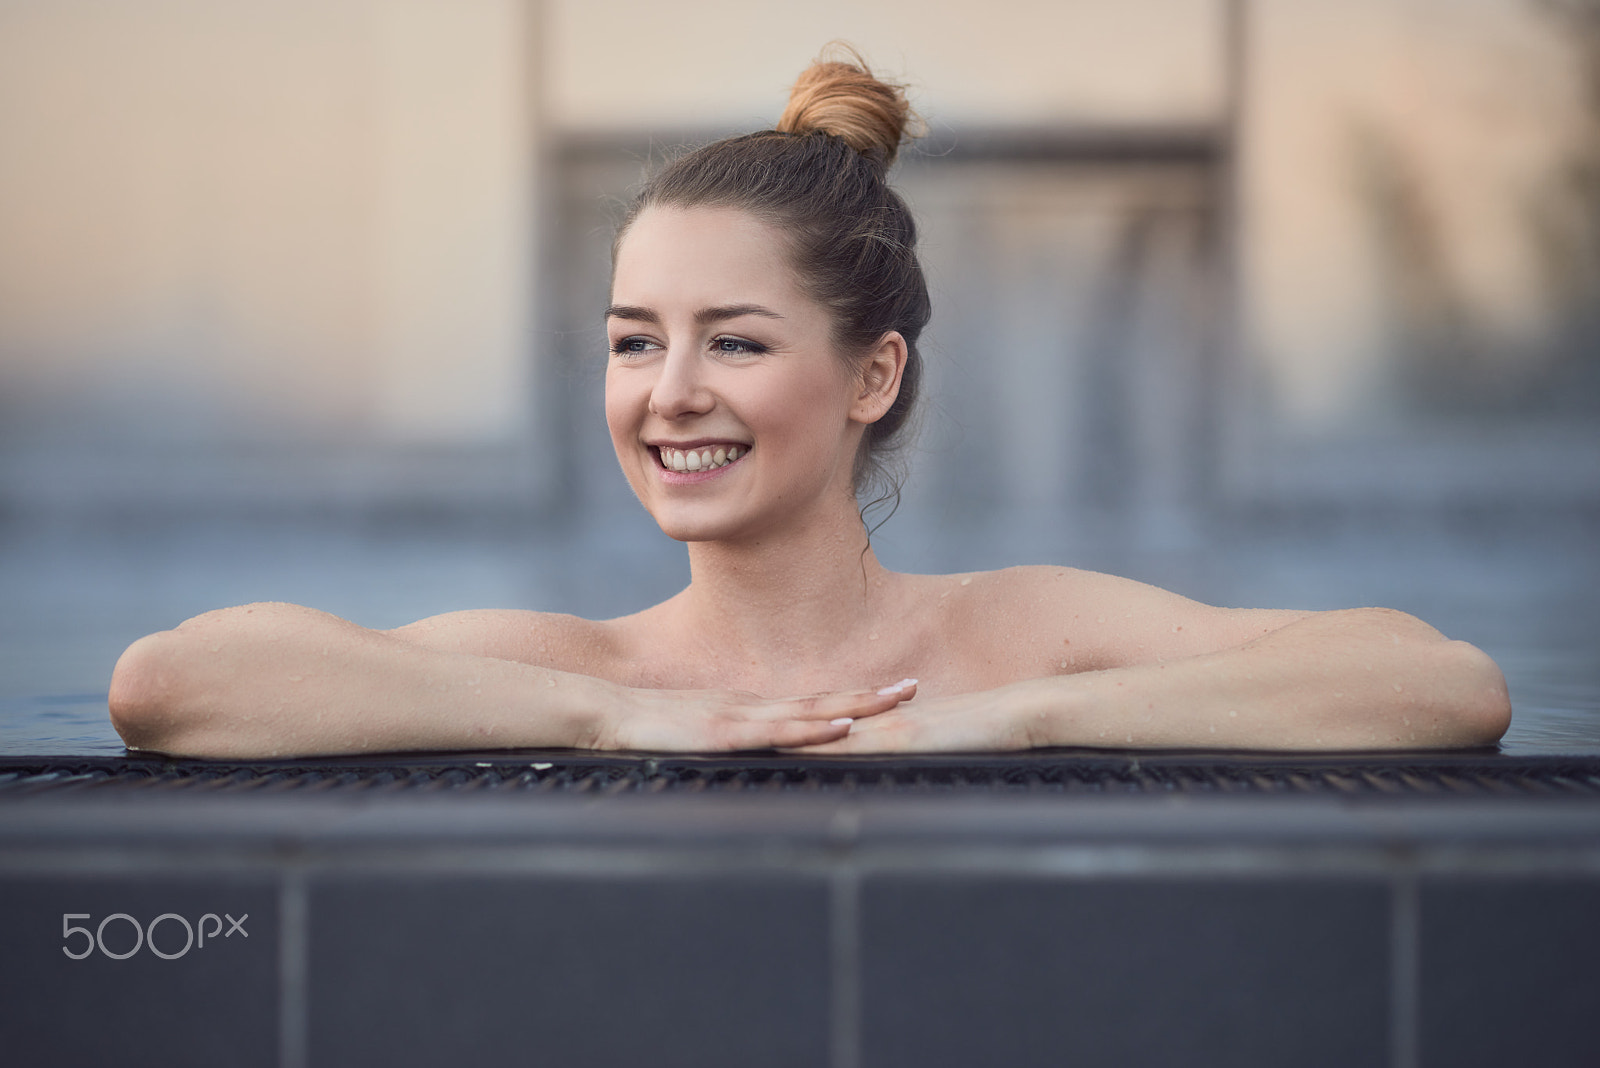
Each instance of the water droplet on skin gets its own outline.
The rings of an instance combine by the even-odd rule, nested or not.
[[[547,677],[546,682],[547,687],[553,688],[557,686],[557,680],[553,677]]]
[[[879,635],[875,633],[868,634],[868,640],[875,641],[879,639]]]
[[[1231,717],[1237,717],[1238,714],[1236,710],[1229,710],[1228,714],[1230,718]]]
[[[1060,663],[1060,668],[1064,670],[1068,668],[1068,661],[1063,659]]]
[[[289,675],[289,681],[297,683],[304,681],[304,676],[298,675]]]
[[[960,586],[966,586],[971,584],[972,580],[969,576],[968,578],[963,578],[960,582]]]

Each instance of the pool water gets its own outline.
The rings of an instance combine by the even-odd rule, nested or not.
[[[670,596],[688,579],[682,548],[656,532],[646,516],[629,513],[583,524],[547,525],[501,518],[406,523],[220,520],[104,525],[0,523],[0,754],[120,754],[122,747],[106,716],[106,689],[116,656],[133,640],[211,608],[259,600],[304,602],[368,626],[387,627],[441,612],[473,607],[529,607],[607,618]],[[910,571],[956,571],[1032,562],[1061,563],[1130,575],[1214,604],[1326,608],[1379,604],[1406,610],[1492,654],[1507,674],[1516,712],[1501,749],[1515,755],[1600,752],[1600,524],[1588,518],[1304,522],[1224,526],[1153,537],[1123,529],[1105,518],[1009,517],[1003,522],[901,514],[874,538],[885,565]]]

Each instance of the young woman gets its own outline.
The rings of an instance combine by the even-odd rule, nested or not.
[[[637,750],[789,748],[808,753],[1013,749],[1049,745],[1350,749],[1475,746],[1495,741],[1511,715],[1502,675],[1487,656],[1399,612],[1365,609],[1322,613],[1217,609],[1132,581],[1055,566],[949,576],[894,574],[878,564],[858,510],[858,492],[881,476],[916,400],[922,367],[916,343],[931,312],[907,207],[885,180],[911,116],[901,92],[852,63],[820,62],[803,74],[777,129],[714,143],[669,164],[641,193],[615,238],[605,415],[623,472],[664,533],[687,544],[692,580],[680,594],[637,614],[604,622],[528,611],[461,611],[378,633],[304,607],[266,603],[211,612],[134,643],[116,665],[110,696],[112,720],[130,748],[222,757],[485,747],[572,747]]]

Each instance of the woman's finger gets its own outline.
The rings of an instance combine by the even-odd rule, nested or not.
[[[777,700],[769,703],[766,712],[774,718],[828,719],[869,717],[892,709],[916,695],[917,679],[905,679],[891,686],[873,690],[848,691]]]
[[[848,732],[839,736],[802,746],[784,747],[788,751],[803,755],[820,755],[901,751],[921,748],[916,742],[919,724],[905,715],[889,715],[868,719],[852,724]]]
[[[847,735],[795,750],[804,755],[901,752],[965,752],[1014,750],[1027,747],[1027,740],[1016,731],[1013,719],[988,704],[958,697],[938,700],[919,708],[914,707],[867,719],[854,724]]]
[[[848,735],[853,721],[842,719],[835,722],[819,720],[790,720],[771,722],[749,721],[722,725],[717,731],[716,748],[735,749],[804,749],[844,738]]]

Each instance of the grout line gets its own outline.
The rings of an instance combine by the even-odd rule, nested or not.
[[[307,896],[304,873],[293,866],[284,875],[280,884],[279,907],[279,1068],[305,1068],[307,1061],[307,951],[308,947]]]
[[[859,878],[854,866],[848,862],[838,866],[832,877],[830,887],[831,996],[830,1001],[830,1068],[859,1068],[860,1063]]]
[[[1419,895],[1417,875],[1412,871],[1402,871],[1395,875],[1392,886],[1391,927],[1391,975],[1390,1038],[1392,1068],[1418,1068],[1419,940]]]

